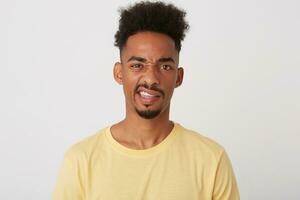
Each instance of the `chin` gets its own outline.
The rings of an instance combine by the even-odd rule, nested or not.
[[[158,116],[161,112],[161,110],[138,110],[136,107],[135,111],[136,109],[137,114],[141,117],[145,119],[153,119]]]

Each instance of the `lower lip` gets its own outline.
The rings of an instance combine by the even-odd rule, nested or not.
[[[144,97],[139,94],[137,94],[140,100],[143,104],[151,104],[159,100],[160,97],[155,96],[153,97]]]

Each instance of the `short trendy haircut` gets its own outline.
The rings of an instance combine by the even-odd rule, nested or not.
[[[189,25],[185,19],[186,12],[183,10],[178,9],[178,8],[171,4],[167,4],[163,2],[156,2],[142,1],[131,6],[125,9],[121,9],[120,11],[119,28],[115,35],[115,46],[119,47],[120,52],[125,45],[129,37],[139,32],[148,31],[156,32],[168,35],[170,37],[174,40],[175,46],[179,53],[181,49],[181,43],[185,36],[185,32],[189,29]]]

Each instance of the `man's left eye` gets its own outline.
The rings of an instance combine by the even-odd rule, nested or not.
[[[160,67],[164,70],[168,70],[167,71],[172,69],[173,68],[169,65],[163,65]]]

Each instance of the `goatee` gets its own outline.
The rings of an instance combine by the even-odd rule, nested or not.
[[[139,116],[145,119],[152,119],[159,115],[161,111],[162,110],[144,110],[142,111],[135,108],[135,109]]]

